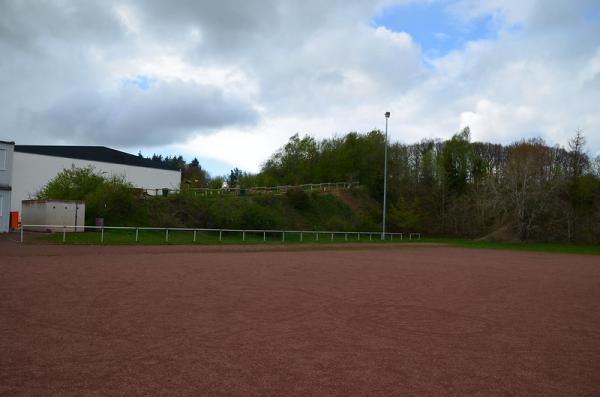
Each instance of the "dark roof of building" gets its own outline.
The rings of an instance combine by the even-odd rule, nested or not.
[[[178,169],[152,160],[135,155],[102,146],[69,146],[47,145],[15,145],[15,152],[27,153],[76,159],[103,162],[127,165],[152,168],[170,170],[178,170]]]

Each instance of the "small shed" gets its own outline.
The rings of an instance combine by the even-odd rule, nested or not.
[[[57,231],[76,232],[83,232],[85,228],[85,205],[84,201],[68,200],[22,200],[22,211],[21,222],[28,230],[51,231],[55,232]],[[27,227],[27,225],[36,225],[36,227]]]

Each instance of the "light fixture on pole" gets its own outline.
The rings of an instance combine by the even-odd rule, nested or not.
[[[387,149],[388,143],[387,145],[388,127],[388,120],[390,116],[390,112],[389,111],[384,114],[386,122],[385,134],[384,151],[384,181],[383,204],[383,211],[382,230],[381,239],[385,241],[386,214],[386,210],[387,188]]]

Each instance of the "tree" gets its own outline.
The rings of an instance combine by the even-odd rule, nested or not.
[[[459,133],[454,135],[451,140],[445,143],[441,154],[444,173],[447,183],[449,194],[460,194],[464,193],[466,188],[470,171],[469,167],[471,159],[470,134],[470,127],[466,127]]]
[[[300,138],[297,133],[291,137],[286,145],[275,153],[263,166],[261,173],[269,180],[281,185],[286,184],[295,185],[304,183],[317,182],[316,180],[312,180],[317,172],[315,166],[318,161],[318,145],[313,137],[307,136]]]
[[[96,172],[93,166],[81,168],[77,168],[73,166],[70,168],[64,169],[45,185],[36,195],[37,199],[50,200],[84,200],[86,196],[94,192],[105,182],[105,178],[100,174]]]
[[[221,176],[218,176],[211,178],[209,184],[209,188],[214,189],[222,189],[224,185],[225,181],[225,178]]]
[[[558,173],[554,163],[553,153],[541,139],[533,139],[513,145],[506,169],[504,190],[501,194],[504,199],[506,211],[515,222],[518,235],[521,240],[528,240],[539,227],[538,221],[547,210],[550,203],[550,198],[555,198],[559,185],[557,181]]]
[[[596,176],[596,178],[600,179],[600,155],[598,155],[592,163],[591,166],[591,171],[592,175]]]
[[[195,188],[206,187],[209,183],[210,177],[208,173],[201,167],[197,158],[195,158],[189,163],[191,164],[186,164],[182,171],[182,180],[187,186]]]
[[[568,146],[570,150],[571,160],[571,164],[570,164],[572,176],[576,178],[580,176],[589,164],[589,160],[587,156],[584,151],[584,148],[586,141],[582,131],[578,129],[574,137],[569,140]]]
[[[228,187],[231,188],[239,187],[239,182],[240,178],[243,174],[243,172],[237,167],[230,171],[230,174],[227,180]]]

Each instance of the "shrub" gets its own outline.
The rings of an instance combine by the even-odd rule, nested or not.
[[[121,225],[129,222],[140,214],[139,208],[136,204],[136,192],[132,185],[121,176],[112,176],[107,178],[95,171],[93,167],[78,168],[72,167],[61,172],[44,186],[37,195],[37,199],[56,200],[83,200],[86,205],[86,224],[93,224],[95,218],[105,218],[105,223],[112,225]]]
[[[309,204],[310,198],[306,192],[299,188],[292,188],[287,191],[286,194],[290,204],[295,208],[299,210],[303,210],[308,208]]]

